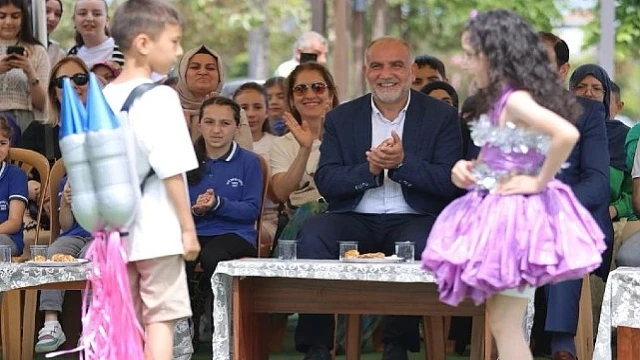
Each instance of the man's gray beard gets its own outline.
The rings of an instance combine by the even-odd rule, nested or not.
[[[396,92],[385,92],[376,90],[372,90],[373,95],[374,93],[375,98],[379,100],[383,103],[393,103],[399,100],[408,90],[406,89],[401,89]]]

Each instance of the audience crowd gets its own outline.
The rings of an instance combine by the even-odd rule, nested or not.
[[[422,253],[429,231],[439,212],[461,193],[451,184],[450,171],[456,160],[477,158],[478,148],[469,137],[470,125],[478,115],[473,95],[460,96],[448,79],[444,62],[429,53],[416,55],[405,41],[387,36],[373,41],[366,49],[364,73],[371,92],[340,105],[340,93],[327,66],[329,43],[320,33],[308,32],[301,35],[293,47],[293,57],[279,65],[272,79],[242,84],[229,99],[220,95],[225,79],[223,56],[204,43],[186,52],[175,68],[176,78],[157,74],[157,80],[177,90],[200,168],[188,173],[188,185],[197,234],[202,250],[198,260],[187,264],[187,275],[193,285],[189,292],[208,296],[204,314],[194,313],[201,337],[211,332],[211,278],[219,262],[243,257],[270,256],[279,239],[297,239],[299,258],[337,259],[339,239],[358,241],[361,252],[394,253],[394,239],[414,240],[416,257]],[[50,37],[43,45],[33,35],[27,0],[5,0],[0,7],[0,180],[8,190],[0,193],[0,243],[12,246],[13,256],[21,256],[35,225],[49,230],[48,215],[55,210],[61,232],[55,235],[48,252],[83,257],[92,238],[75,220],[71,206],[70,182],[62,178],[56,194],[48,194],[36,173],[27,174],[9,163],[10,147],[34,150],[53,164],[61,158],[58,137],[63,78],[69,77],[78,96],[85,102],[89,72],[95,73],[104,86],[119,76],[125,58],[109,33],[108,1],[102,0],[76,0],[73,9],[64,9],[61,0],[46,0],[47,32],[49,36],[61,21],[74,21],[75,43],[68,51]],[[559,179],[571,185],[580,201],[593,215],[608,238],[609,249],[597,274],[604,279],[615,266],[640,266],[640,146],[640,124],[630,128],[616,118],[624,107],[624,93],[600,66],[586,63],[570,72],[568,44],[551,33],[539,33],[541,42],[547,47],[550,64],[581,102],[584,112],[577,124],[581,138]],[[581,283],[580,279],[538,288],[537,309],[542,309],[540,338],[551,338],[546,347],[539,341],[532,341],[537,352],[551,354],[553,359],[576,359],[575,337]],[[300,315],[295,340],[296,349],[307,354],[306,359],[326,359],[334,343],[334,316]],[[420,351],[419,318],[390,316],[384,321],[384,359],[407,359],[407,351]],[[36,352],[56,351],[67,339],[58,318],[63,306],[63,291],[48,290],[41,293],[39,309],[45,313],[45,323],[38,335]],[[453,318],[449,337],[456,342],[456,351],[462,353],[470,340],[470,319]],[[38,208],[31,205],[56,195],[60,208],[46,208],[40,224],[34,224]]]

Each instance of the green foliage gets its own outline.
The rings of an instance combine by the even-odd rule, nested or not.
[[[186,26],[183,36],[182,46],[186,51],[202,44],[212,47],[222,58],[229,77],[246,76],[249,55],[247,51],[248,30],[267,21],[269,32],[269,68],[274,69],[281,62],[290,58],[293,44],[300,33],[310,28],[311,9],[308,0],[171,0],[185,18]],[[51,37],[68,49],[74,44],[72,16],[74,0],[62,0],[64,8],[62,21]],[[268,1],[266,14],[261,12],[258,5],[260,1]],[[124,0],[112,0],[109,14]]]
[[[621,87],[623,100],[626,103],[622,113],[632,119],[638,121],[640,114],[640,86],[637,80],[640,75],[640,62],[637,60],[640,55],[640,1],[636,0],[617,0],[615,10],[616,23],[615,24],[615,59],[616,64],[614,80]],[[583,27],[585,34],[585,48],[597,46],[600,40],[600,9],[599,4],[594,11],[595,20]]]
[[[617,0],[615,10],[616,21],[615,36],[615,51],[617,60],[621,60],[640,56],[640,1],[636,0]],[[599,2],[595,11],[596,19],[584,27],[585,35],[585,47],[589,47],[598,44],[600,39],[600,33]]]
[[[560,14],[558,6],[566,6],[566,0],[557,1],[549,0],[476,0],[462,1],[440,0],[389,0],[389,4],[398,8],[402,21],[390,30],[395,35],[401,36],[410,42],[419,52],[442,53],[447,53],[454,49],[459,49],[459,39],[461,31],[471,12],[475,9],[481,11],[502,8],[514,11],[529,20],[536,30],[550,30],[554,22],[560,19]]]

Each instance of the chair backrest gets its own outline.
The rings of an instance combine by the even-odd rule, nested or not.
[[[59,211],[59,205],[58,189],[60,181],[66,172],[65,166],[63,160],[59,159],[54,164],[51,170],[50,177],[50,184],[49,189],[51,196],[50,202],[51,206],[50,225],[50,242],[54,241],[60,236]]]
[[[37,172],[41,183],[41,190],[39,198],[37,202],[38,207],[36,233],[35,240],[35,244],[38,244],[40,232],[40,225],[43,208],[49,182],[50,165],[48,160],[44,156],[37,152],[30,150],[18,148],[10,148],[7,160],[9,163],[19,167],[25,171],[29,175],[34,170]]]
[[[263,185],[262,190],[262,200],[261,207],[258,218],[256,223],[257,233],[257,241],[256,241],[258,253],[258,257],[268,257],[271,250],[271,243],[269,242],[263,244],[261,234],[262,220],[265,206],[265,202],[267,198],[267,193],[269,188],[270,176],[270,172],[269,165],[266,160],[266,159],[259,155],[258,154],[261,164]]]

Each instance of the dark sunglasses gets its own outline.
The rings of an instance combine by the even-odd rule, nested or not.
[[[299,84],[293,87],[293,91],[296,96],[303,96],[306,94],[307,90],[311,89],[316,95],[321,95],[325,93],[328,87],[329,86],[325,83],[321,82],[314,82],[316,83],[308,84]]]
[[[89,80],[89,78],[88,74],[82,73],[76,73],[70,77],[68,76],[61,76],[57,78],[55,78],[55,83],[56,87],[62,89],[63,87],[63,79],[66,78],[70,78],[75,84],[79,86],[83,86],[87,84]]]

